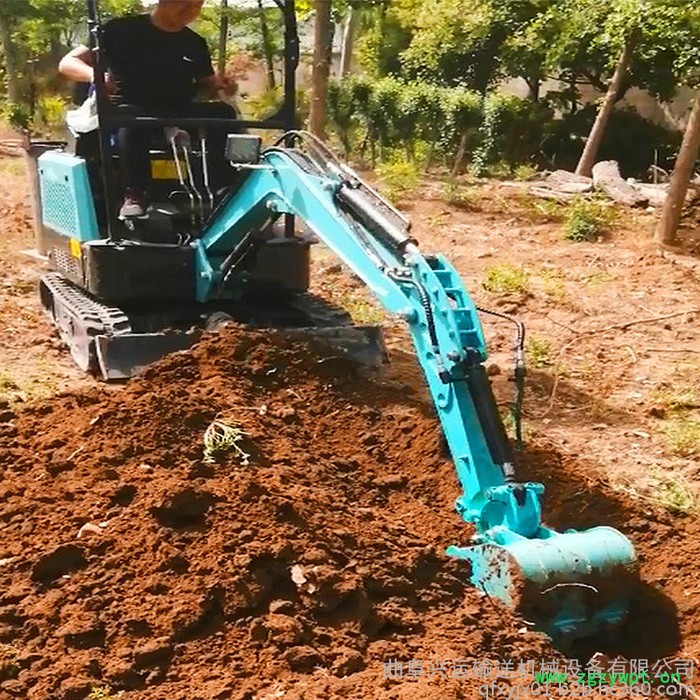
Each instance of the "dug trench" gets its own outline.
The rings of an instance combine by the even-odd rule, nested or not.
[[[120,390],[88,389],[0,412],[0,697],[45,700],[99,697],[212,699],[479,698],[487,681],[472,672],[461,678],[441,662],[458,660],[470,669],[505,662],[519,664],[563,657],[523,620],[468,585],[464,565],[442,554],[448,544],[465,544],[471,532],[452,510],[458,487],[451,462],[444,455],[437,421],[421,387],[392,375],[370,379],[345,361],[284,335],[227,328],[188,351],[165,358]],[[610,658],[622,653],[632,658],[695,657],[700,645],[700,584],[696,577],[700,535],[697,521],[654,511],[624,499],[591,478],[584,459],[566,457],[536,436],[521,456],[523,475],[547,484],[546,517],[555,528],[614,525],[630,536],[639,551],[644,588],[625,635],[596,649]],[[217,418],[236,430],[238,449],[217,456],[205,455],[202,435]],[[409,673],[386,672],[392,659],[414,670]],[[523,680],[502,678],[505,690]]]

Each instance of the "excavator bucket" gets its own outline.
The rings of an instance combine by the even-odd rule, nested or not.
[[[623,534],[611,527],[602,526],[580,532],[572,531],[563,534],[541,527],[542,538],[518,537],[506,544],[478,544],[471,547],[449,547],[446,554],[471,562],[471,583],[489,595],[500,599],[548,635],[563,648],[571,647],[577,640],[615,632],[625,620],[631,603],[633,584],[638,578],[635,552],[630,542]]]

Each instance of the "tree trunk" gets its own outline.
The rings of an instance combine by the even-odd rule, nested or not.
[[[461,135],[458,148],[453,166],[451,173],[451,177],[456,177],[461,169],[465,154],[466,154],[467,139],[468,139],[466,131]]]
[[[315,16],[315,27],[312,78],[312,92],[310,116],[310,131],[320,138],[325,138],[325,130],[327,103],[327,94],[332,52],[331,0],[314,0]]]
[[[228,31],[228,0],[221,0],[221,21],[219,39],[219,50],[217,70],[219,76],[224,76],[226,71],[227,55]]]
[[[659,243],[668,244],[674,244],[689,184],[700,147],[700,90],[697,94],[671,178],[669,190],[656,231],[656,239]]]
[[[632,58],[634,43],[632,39],[628,39],[626,42],[613,76],[610,82],[606,96],[592,128],[575,172],[580,175],[591,176],[592,170],[607,124],[612,113]]]
[[[263,0],[258,0],[258,8],[263,45],[264,54],[267,68],[268,84],[269,89],[276,89],[276,82],[274,70],[274,63],[273,46],[267,19],[263,5]]]
[[[22,100],[22,93],[20,77],[18,74],[19,68],[15,47],[12,38],[11,18],[0,11],[0,42],[3,50],[7,83],[7,100],[14,103],[20,103]]]
[[[352,6],[348,9],[348,13],[344,24],[343,33],[339,74],[341,78],[350,74],[352,67],[353,49],[360,18],[360,11]]]

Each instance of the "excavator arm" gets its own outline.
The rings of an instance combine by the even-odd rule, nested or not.
[[[561,534],[541,524],[542,484],[517,481],[512,453],[484,365],[488,354],[477,310],[454,268],[442,255],[424,256],[410,232],[409,222],[383,198],[309,133],[296,132],[286,135],[286,142],[294,138],[306,142],[306,151],[281,146],[264,150],[259,162],[249,167],[243,183],[216,211],[196,243],[198,267],[197,295],[202,303],[222,295],[236,277],[237,270],[262,223],[282,213],[300,217],[370,289],[387,310],[406,322],[452,457],[462,492],[456,503],[457,512],[476,529],[470,547],[449,546],[447,554],[469,561],[473,585],[534,617],[541,629],[564,644],[622,623],[630,601],[622,590],[622,575],[634,575],[636,553],[626,537],[609,526]]]

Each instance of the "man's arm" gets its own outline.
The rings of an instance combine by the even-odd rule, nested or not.
[[[60,73],[69,79],[78,82],[92,83],[94,80],[94,72],[92,64],[92,56],[89,48],[81,45],[73,49],[60,60],[58,68]]]

